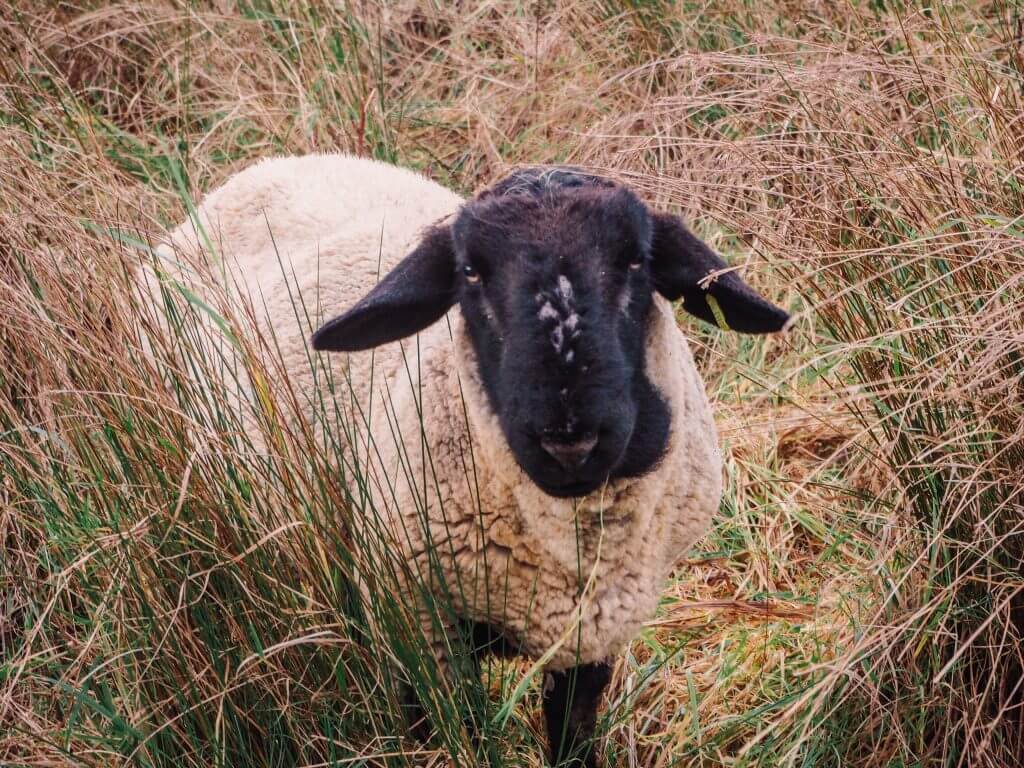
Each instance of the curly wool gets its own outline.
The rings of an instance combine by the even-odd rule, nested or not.
[[[644,370],[672,411],[668,452],[654,470],[640,477],[616,480],[582,500],[557,499],[544,494],[517,465],[486,396],[458,305],[418,337],[367,352],[332,356],[333,370],[350,381],[354,398],[373,416],[370,424],[346,406],[341,409],[354,424],[332,426],[359,439],[347,449],[371,475],[371,508],[354,512],[354,521],[382,520],[391,538],[389,545],[433,588],[452,596],[462,617],[498,625],[550,671],[603,660],[622,651],[655,612],[659,595],[677,562],[708,527],[721,495],[721,466],[709,404],[685,338],[677,327],[670,303],[656,295],[648,332]],[[341,154],[268,159],[241,172],[205,198],[198,212],[206,238],[228,265],[229,281],[267,307],[261,323],[272,328],[296,392],[312,393],[317,384],[307,357],[306,328],[297,321],[292,299],[296,290],[327,317],[350,307],[413,248],[425,228],[456,212],[462,199],[414,172]],[[194,254],[205,240],[187,220],[169,238],[175,247]],[[447,654],[447,632],[423,621],[442,664]],[[402,581],[412,600],[419,591]]]

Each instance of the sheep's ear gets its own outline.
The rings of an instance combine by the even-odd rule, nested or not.
[[[672,302],[682,297],[684,309],[702,320],[728,330],[759,334],[779,331],[785,328],[790,318],[787,312],[767,301],[754,291],[734,272],[727,272],[714,278],[708,283],[701,282],[710,274],[727,269],[728,265],[703,242],[689,231],[678,217],[662,213],[652,213],[652,267],[656,289]]]
[[[312,335],[312,345],[315,350],[349,352],[365,350],[415,334],[439,320],[453,304],[455,295],[454,268],[454,253],[449,226],[435,226],[426,234],[420,244],[355,305],[343,314],[327,322]]]

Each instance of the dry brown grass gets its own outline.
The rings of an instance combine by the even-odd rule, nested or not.
[[[150,240],[206,190],[257,158],[284,152],[349,151],[401,162],[468,193],[519,163],[573,162],[619,175],[660,206],[677,207],[769,296],[803,313],[789,337],[754,342],[686,324],[716,401],[727,457],[728,489],[718,530],[682,566],[659,615],[617,670],[607,720],[607,760],[622,765],[1012,766],[1024,762],[1021,634],[1024,629],[1024,240],[1023,16],[1013,4],[977,2],[912,9],[881,2],[691,3],[453,3],[137,2],[112,5],[84,2],[16,2],[0,14],[0,350],[0,763],[5,765],[242,764],[444,764],[459,736],[430,751],[398,739],[393,696],[350,611],[345,546],[336,525],[343,503],[323,437],[274,427],[278,457],[261,462],[208,396],[190,385],[190,364],[203,364],[188,303],[176,300],[186,330],[152,361],[140,352],[140,327],[154,318],[131,294],[125,272],[140,256],[131,239]],[[533,689],[497,743],[507,764],[538,764],[540,727]],[[260,361],[279,413],[292,399],[271,352],[254,342],[242,358]],[[491,688],[501,698],[522,669],[513,665]]]

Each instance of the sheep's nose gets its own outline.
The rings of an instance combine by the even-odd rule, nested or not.
[[[574,470],[581,466],[589,456],[598,442],[597,435],[569,442],[549,437],[540,439],[541,447],[559,463],[565,470]]]

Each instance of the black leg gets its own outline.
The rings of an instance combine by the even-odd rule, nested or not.
[[[510,658],[522,652],[520,644],[498,625],[488,623],[466,620],[463,624],[463,633],[468,647],[469,655],[475,674],[481,678],[484,658],[489,654],[502,658]],[[485,750],[493,750],[494,745],[482,744],[479,731],[471,718],[467,718],[464,724],[479,755],[483,746]],[[496,755],[491,755],[491,764],[495,764]],[[484,760],[481,765],[490,764]]]
[[[422,744],[428,744],[432,731],[431,723],[412,686],[402,683],[402,707],[406,722],[414,738]]]
[[[461,631],[467,653],[461,662],[470,664],[467,674],[481,675],[481,660],[488,653],[507,659],[522,652],[520,644],[498,626],[482,622],[464,620],[461,624]],[[404,684],[402,703],[410,731],[418,741],[424,744],[428,743],[432,734],[432,725],[423,707],[411,686]],[[474,745],[479,746],[480,741],[476,723],[468,716],[464,724]],[[461,663],[458,659],[450,659],[449,663],[456,664]]]
[[[601,696],[611,677],[611,666],[606,662],[582,665],[565,671],[550,673],[554,685],[545,684],[544,711],[549,737],[551,761],[554,766],[582,766],[586,768],[597,768],[596,751],[592,743],[596,720],[597,709]]]
[[[512,637],[508,632],[497,625],[481,622],[467,622],[465,630],[473,657],[479,665],[480,660],[485,654],[489,653],[501,658],[510,658],[522,653],[521,644]]]

